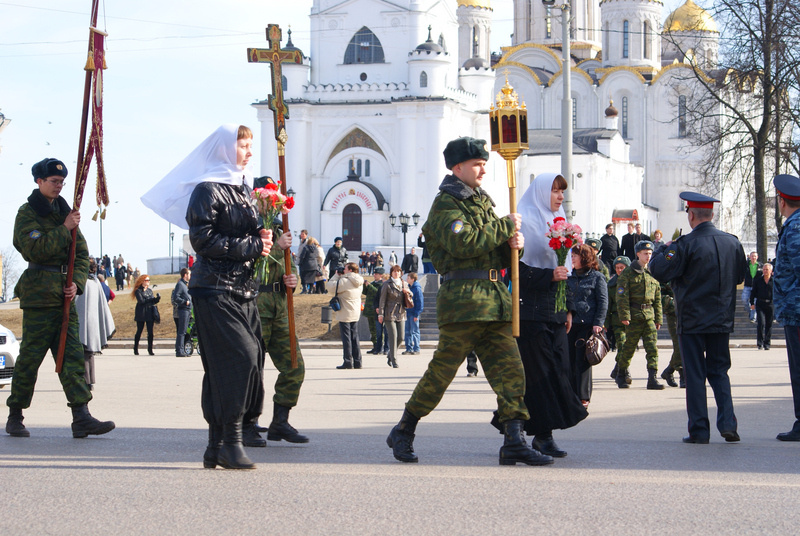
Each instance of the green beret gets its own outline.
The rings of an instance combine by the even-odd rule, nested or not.
[[[451,169],[458,164],[473,159],[480,159],[489,160],[489,153],[486,148],[486,140],[469,137],[462,137],[457,139],[450,141],[443,152],[447,169]]]
[[[600,250],[601,245],[601,241],[595,238],[590,238],[585,240],[585,243],[593,248],[598,251]]]
[[[41,179],[46,179],[52,176],[59,176],[63,178],[66,178],[68,174],[68,170],[62,161],[52,158],[45,158],[32,166],[32,173],[34,180]]]
[[[654,246],[652,242],[647,240],[643,240],[638,242],[635,246],[635,253],[638,253],[639,251],[646,250],[652,251],[654,250]]]
[[[619,256],[614,259],[613,263],[614,265],[618,264],[622,264],[626,266],[630,266],[630,259],[626,256]]]

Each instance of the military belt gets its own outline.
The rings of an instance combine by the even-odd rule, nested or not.
[[[452,270],[443,275],[443,281],[446,282],[452,280],[467,280],[484,279],[496,282],[499,280],[499,271],[495,269],[488,270]]]
[[[633,309],[637,309],[644,310],[652,308],[652,304],[642,304],[638,303],[630,302],[630,308]]]
[[[259,285],[259,292],[274,292],[278,293],[286,291],[286,285],[281,282],[277,282],[267,285]]]
[[[68,265],[52,266],[54,265],[43,265],[31,262],[28,262],[28,269],[50,272],[66,275],[68,270]]]

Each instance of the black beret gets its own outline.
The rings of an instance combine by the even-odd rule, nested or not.
[[[613,263],[614,265],[618,264],[622,264],[626,266],[630,266],[630,259],[626,256],[619,256],[614,259]]]
[[[636,253],[643,250],[647,250],[652,251],[654,250],[654,246],[652,242],[650,241],[644,240],[640,240],[642,241],[637,242],[634,249]]]
[[[773,183],[780,196],[786,199],[795,200],[800,200],[800,178],[790,175],[779,175],[774,178]]]
[[[462,162],[473,159],[481,159],[488,160],[489,154],[486,148],[486,140],[469,137],[461,137],[449,142],[443,152],[446,166],[449,169]]]
[[[39,179],[45,179],[51,176],[59,176],[63,178],[66,178],[68,174],[68,170],[62,161],[52,158],[45,158],[32,166],[32,173],[34,180]]]

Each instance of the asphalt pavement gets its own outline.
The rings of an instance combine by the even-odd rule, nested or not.
[[[384,440],[434,352],[425,348],[419,356],[399,356],[399,369],[388,368],[385,356],[365,356],[362,370],[336,370],[342,351],[334,345],[312,348],[305,343],[306,381],[290,421],[312,441],[303,447],[270,442],[267,448],[247,450],[258,466],[255,471],[204,470],[201,462],[207,435],[199,404],[202,369],[199,357],[177,358],[165,347],[152,356],[133,356],[129,349],[113,347],[97,358],[97,381],[90,409],[97,418],[115,420],[117,429],[104,436],[73,440],[70,430],[71,415],[49,357],[42,366],[32,407],[24,413],[31,438],[12,438],[0,432],[0,498],[5,506],[0,517],[0,534],[252,534],[502,534],[794,534],[800,524],[800,443],[779,443],[774,435],[791,427],[793,410],[785,350],[733,349],[731,377],[741,443],[727,443],[714,432],[709,445],[686,445],[680,441],[686,430],[684,390],[647,391],[644,353],[634,355],[632,389],[619,390],[608,376],[614,355],[595,368],[594,392],[587,419],[574,428],[554,433],[557,443],[570,454],[547,467],[498,466],[498,452],[503,439],[488,423],[497,401],[482,373],[470,379],[462,369],[437,409],[419,423],[415,445],[419,464],[396,463]],[[276,374],[268,360],[266,384],[269,401]],[[267,402],[262,424],[268,423],[273,408]],[[715,406],[709,389],[710,418],[715,419]],[[666,364],[669,352],[662,350],[661,363]]]

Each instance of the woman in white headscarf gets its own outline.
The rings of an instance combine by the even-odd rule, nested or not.
[[[544,454],[562,458],[568,454],[557,446],[552,435],[553,429],[565,429],[573,426],[589,415],[571,386],[567,333],[571,325],[571,312],[555,312],[555,296],[558,282],[567,280],[569,273],[567,267],[559,266],[555,252],[550,248],[545,235],[554,218],[565,216],[562,204],[567,183],[560,174],[545,173],[536,177],[519,202],[518,211],[522,216],[522,232],[525,237],[525,249],[520,264],[520,309],[521,335],[517,340],[526,374],[526,391],[524,399],[531,417],[525,424],[525,433],[534,436],[532,446]],[[572,311],[571,298],[567,295],[567,308]]]
[[[197,254],[189,287],[200,341],[200,352],[204,370],[201,405],[209,427],[209,442],[203,458],[204,467],[213,468],[217,465],[233,469],[251,469],[255,467],[244,451],[242,443],[242,420],[260,414],[263,401],[261,326],[256,303],[258,284],[253,277],[255,260],[269,254],[272,244],[272,231],[264,228],[250,197],[253,178],[247,167],[251,155],[253,132],[246,126],[224,125],[217,130],[142,198],[142,202],[173,224],[188,228],[192,245]]]

